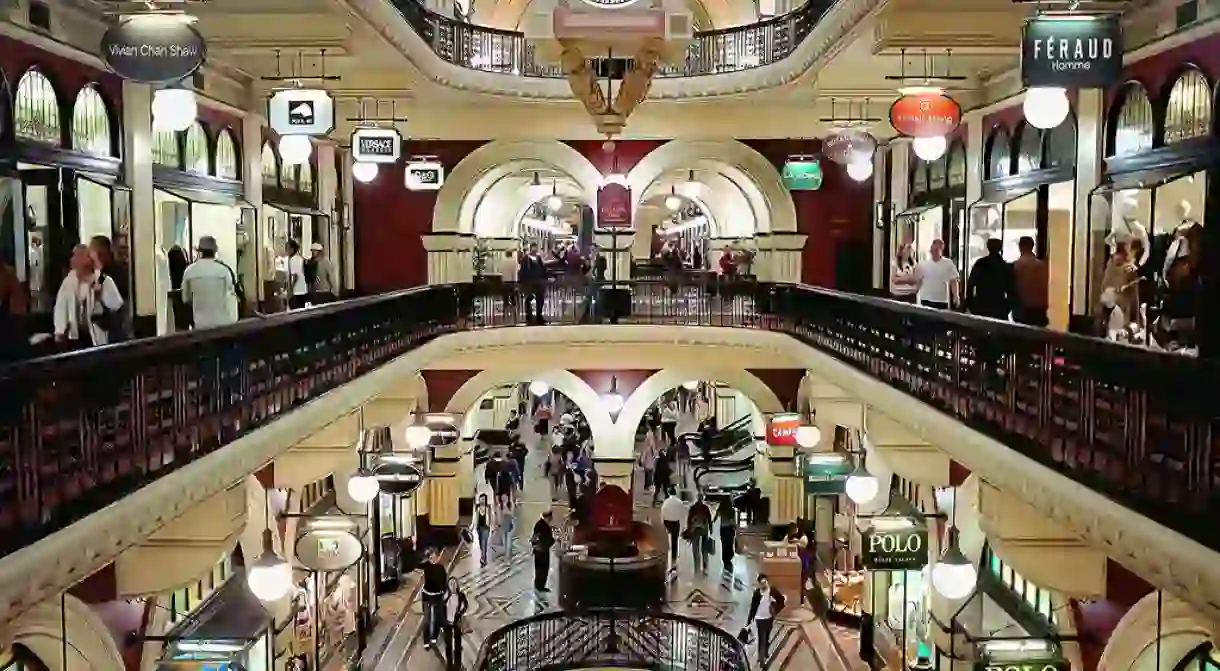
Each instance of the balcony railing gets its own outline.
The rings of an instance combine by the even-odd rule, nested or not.
[[[676,614],[631,612],[607,610],[580,613],[552,612],[517,620],[493,632],[485,641],[474,669],[478,671],[517,671],[525,669],[623,668],[644,669],[688,669],[692,671],[748,671],[748,663],[744,647],[733,635],[708,623]]]
[[[697,31],[681,62],[662,64],[657,77],[686,77],[721,74],[742,71],[782,61],[796,50],[818,21],[833,6],[833,0],[809,0],[804,6],[785,15],[738,27],[708,31]],[[412,28],[439,58],[448,63],[477,71],[538,78],[562,78],[566,75],[558,64],[540,63],[523,33],[480,26],[440,15],[427,9],[419,0],[391,0]]]
[[[1218,498],[1216,450],[1220,397],[1190,387],[1220,378],[1220,368],[1213,362],[1145,351],[1114,343],[804,286],[749,284],[727,286],[636,281],[621,308],[621,323],[759,328],[784,332],[913,396],[1064,475],[1207,546],[1220,551],[1220,529],[1212,515]],[[337,387],[444,333],[523,324],[520,301],[509,305],[494,285],[429,287],[338,303],[230,326],[29,361],[0,371],[0,557],[54,532]],[[563,284],[548,291],[545,317],[550,324],[595,321],[584,288]],[[600,311],[615,301],[596,302]]]

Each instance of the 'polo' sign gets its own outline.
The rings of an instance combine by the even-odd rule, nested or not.
[[[864,565],[868,570],[891,571],[920,570],[928,564],[928,534],[926,528],[905,517],[886,517],[875,519],[863,538],[862,559]]]
[[[1071,89],[1094,88],[1107,88],[1120,82],[1123,77],[1123,48],[1122,31],[1118,16],[1061,16],[1054,15],[1036,17],[1027,21],[1023,29],[1022,52],[1022,80],[1027,87],[1055,87]]]

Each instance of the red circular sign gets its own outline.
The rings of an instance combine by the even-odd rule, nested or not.
[[[890,109],[890,123],[900,135],[918,138],[945,136],[957,129],[961,122],[962,110],[958,103],[943,93],[927,92],[903,96],[894,102]]]

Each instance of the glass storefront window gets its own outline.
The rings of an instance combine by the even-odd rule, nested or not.
[[[233,575],[233,564],[231,555],[227,555],[214,565],[210,572],[198,581],[178,589],[171,594],[169,606],[170,616],[165,631],[172,629],[173,625],[189,616]]]
[[[99,156],[111,156],[112,150],[109,113],[103,100],[97,89],[90,85],[82,88],[78,94],[74,105],[71,132],[73,149],[79,151]]]
[[[989,547],[985,547],[984,552],[986,559],[985,563],[993,574],[998,577],[1003,585],[1014,594],[1026,602],[1033,611],[1039,615],[1053,628],[1057,629],[1059,625],[1059,618],[1058,613],[1053,604],[1053,599],[1050,591],[1039,587],[1026,580],[1000,559]]]
[[[14,120],[14,134],[17,138],[59,146],[63,142],[59,102],[53,86],[46,76],[36,69],[29,69],[19,80],[15,92],[13,108]]]

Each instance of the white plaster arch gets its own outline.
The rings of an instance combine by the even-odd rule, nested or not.
[[[696,202],[712,224],[711,231],[713,237],[754,237],[758,224],[753,207],[737,184],[722,172],[710,170],[701,170],[695,175],[699,185],[697,192],[691,194],[685,185],[686,179],[661,178],[650,184],[636,205],[636,216],[642,218],[646,216],[644,210],[656,202],[662,204],[673,188],[680,197]],[[663,208],[659,214],[663,217],[669,213]],[[635,230],[644,230],[637,225]]]
[[[783,185],[780,173],[766,157],[748,146],[735,140],[709,141],[673,140],[657,148],[641,159],[627,176],[627,181],[634,193],[641,194],[666,171],[690,169],[713,168],[735,183],[750,202],[756,217],[757,233],[784,232],[797,232],[796,212],[790,195]]]
[[[86,604],[69,593],[41,602],[25,613],[10,626],[11,642],[25,646],[51,671],[125,671],[124,661],[111,633],[98,614]]]
[[[1214,640],[1216,632],[1212,624],[1187,603],[1168,593],[1162,593],[1158,604],[1158,591],[1153,591],[1143,597],[1122,618],[1111,635],[1100,659],[1099,668],[1103,671],[1150,671],[1172,669],[1188,654],[1201,644]],[[1158,610],[1160,623],[1160,666],[1157,659]]]
[[[502,177],[525,170],[550,168],[568,175],[580,185],[587,202],[594,202],[602,180],[601,172],[585,157],[570,146],[561,142],[545,140],[521,141],[497,141],[487,143],[469,154],[450,171],[442,188],[438,191],[431,231],[436,232],[474,233],[474,215],[485,193]]]
[[[655,373],[643,381],[626,400],[616,423],[620,441],[624,441],[633,446],[636,429],[650,406],[667,391],[691,380],[709,380],[722,382],[739,391],[753,402],[758,412],[763,413],[783,412],[783,404],[771,388],[754,374],[742,369],[719,369],[708,367],[695,368],[666,368]]]
[[[564,394],[581,409],[587,419],[595,446],[607,449],[607,454],[599,451],[599,456],[603,454],[608,457],[619,456],[608,453],[613,450],[615,431],[614,422],[599,395],[589,384],[569,370],[561,369],[540,370],[525,366],[506,366],[506,367],[484,370],[467,380],[454,394],[444,408],[447,413],[467,413],[491,389],[524,381],[542,381]]]

